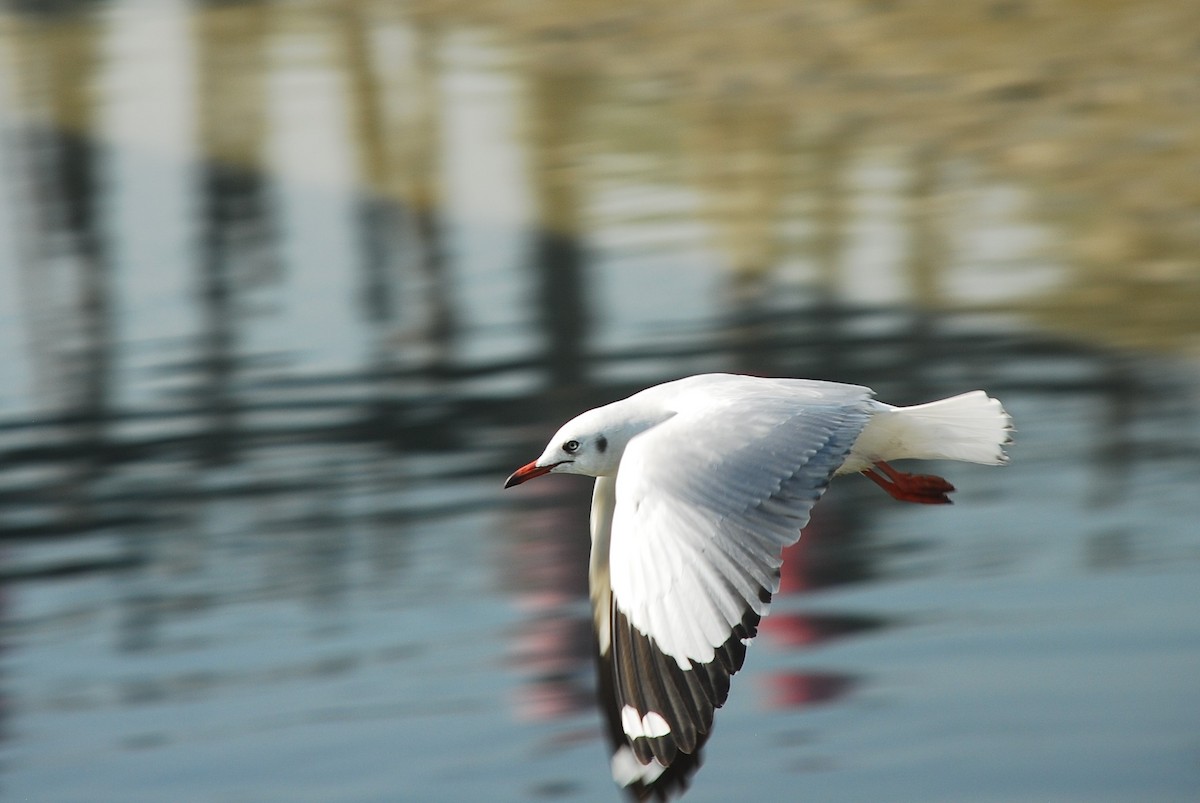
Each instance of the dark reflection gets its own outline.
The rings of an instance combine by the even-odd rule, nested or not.
[[[820,644],[828,640],[868,633],[888,625],[888,621],[882,617],[853,614],[796,614],[777,612],[765,621],[761,631],[768,634],[772,642],[781,646],[797,648]]]
[[[79,66],[96,56],[99,45],[94,29],[84,28],[57,32],[20,43],[19,57],[30,61],[39,80],[49,87],[41,99],[51,120],[71,120],[75,127],[31,126],[18,141],[28,174],[27,195],[21,199],[31,225],[20,233],[22,261],[17,268],[30,302],[45,309],[31,336],[38,390],[50,416],[61,416],[73,423],[56,444],[65,460],[57,461],[53,494],[59,499],[52,519],[36,523],[35,530],[70,532],[106,514],[95,509],[92,486],[119,457],[107,436],[114,392],[112,377],[115,347],[115,304],[109,242],[102,225],[104,148],[84,134],[93,126],[98,112],[88,73]],[[79,9],[69,4],[55,4],[41,11],[50,18]],[[76,288],[71,295],[60,292],[63,286]]]
[[[239,443],[235,388],[239,361],[249,356],[239,346],[238,328],[249,310],[245,292],[256,285],[278,281],[280,265],[274,253],[278,237],[268,177],[260,167],[264,162],[265,109],[262,81],[266,29],[261,15],[250,8],[234,8],[202,18],[197,33],[197,57],[200,79],[198,116],[202,149],[215,157],[200,170],[201,226],[197,286],[199,306],[204,315],[199,346],[200,372],[196,404],[210,418],[198,457],[205,464],[214,467],[233,463]]]
[[[837,381],[855,381],[844,363],[843,354],[846,348],[843,315],[839,314],[837,283],[844,273],[850,212],[849,207],[848,174],[852,143],[857,132],[854,127],[844,124],[818,134],[812,150],[813,171],[812,186],[816,207],[812,218],[815,232],[811,240],[812,258],[816,266],[817,277],[812,290],[812,326],[805,341],[811,343],[819,357],[816,376]]]
[[[580,186],[574,179],[576,166],[572,162],[572,147],[581,140],[580,116],[587,99],[587,80],[578,75],[556,72],[551,74],[539,73],[531,78],[532,115],[536,123],[530,139],[532,152],[531,181],[540,228],[532,236],[533,265],[536,273],[538,328],[543,336],[545,352],[543,359],[548,372],[549,387],[558,393],[575,388],[586,376],[584,341],[589,325],[589,311],[585,302],[584,247],[579,235],[582,231]]]
[[[1111,507],[1119,500],[1128,484],[1131,462],[1127,456],[1137,448],[1131,428],[1136,417],[1134,407],[1137,402],[1139,378],[1129,355],[1109,355],[1102,363],[1100,382],[1107,386],[1106,401],[1103,412],[1099,419],[1100,429],[1095,445],[1095,462],[1099,470],[1096,479],[1092,484],[1091,502],[1097,506]]]

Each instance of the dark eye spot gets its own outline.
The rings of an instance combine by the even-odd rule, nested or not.
[[[580,445],[578,441],[574,440],[569,440],[562,445],[563,451],[569,454],[573,454],[579,449]]]
[[[607,438],[602,435],[597,438],[596,446],[599,452],[603,453],[606,451],[608,443]]]

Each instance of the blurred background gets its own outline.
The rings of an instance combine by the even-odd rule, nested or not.
[[[594,707],[586,592],[588,481],[556,476],[502,494],[501,482],[574,413],[660,381],[712,369],[871,384],[887,402],[913,403],[982,386],[1005,401],[1019,429],[1010,467],[938,466],[960,489],[951,509],[898,505],[858,476],[837,481],[785,565],[784,586],[725,708],[688,801],[751,799],[846,801],[1195,801],[1200,786],[1200,5],[1193,2],[784,0],[730,2],[7,0],[0,20],[0,795],[20,801],[617,801]]]

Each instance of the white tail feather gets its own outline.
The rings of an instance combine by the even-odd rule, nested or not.
[[[869,468],[874,462],[904,459],[946,459],[992,465],[1004,464],[1008,459],[1002,446],[1011,441],[1012,420],[999,401],[980,391],[973,391],[956,396],[911,407],[893,407],[882,403],[855,443],[850,455],[838,473],[849,473]]]

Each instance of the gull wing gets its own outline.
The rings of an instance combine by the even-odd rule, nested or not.
[[[755,380],[753,399],[731,386],[722,396],[686,399],[672,418],[634,438],[626,449],[614,484],[608,544],[607,589],[593,587],[593,605],[608,603],[608,622],[597,622],[601,696],[614,745],[613,776],[641,799],[654,795],[665,799],[668,787],[685,786],[712,725],[714,710],[726,702],[730,677],[741,668],[747,646],[778,585],[782,548],[797,540],[810,512],[870,417],[873,403],[868,388],[820,383]]]

